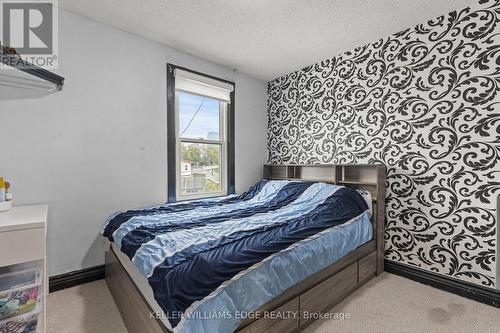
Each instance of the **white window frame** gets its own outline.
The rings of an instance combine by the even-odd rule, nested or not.
[[[184,138],[180,137],[180,126],[179,103],[178,96],[180,91],[190,94],[211,98],[209,97],[193,93],[175,89],[175,122],[176,144],[176,197],[177,201],[180,201],[216,197],[228,195],[227,149],[228,113],[229,107],[229,103],[219,100],[219,140],[198,139]],[[183,142],[188,143],[211,144],[215,144],[220,145],[221,158],[220,163],[220,185],[221,191],[191,194],[183,194],[181,190],[182,157],[181,145]]]

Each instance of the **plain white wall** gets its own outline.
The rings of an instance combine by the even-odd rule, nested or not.
[[[43,98],[0,101],[0,125],[1,129],[0,174],[12,182],[15,205],[49,203],[48,246],[49,274],[53,275],[103,264],[103,246],[99,233],[106,217],[115,211],[165,202],[167,189],[166,178],[167,153],[166,140],[166,62],[168,62],[236,82],[236,187],[240,192],[259,179],[266,156],[266,83],[233,70],[65,11],[60,9],[59,34],[59,69],[54,71],[67,79],[63,91]]]

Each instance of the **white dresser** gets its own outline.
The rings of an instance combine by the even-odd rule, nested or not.
[[[10,211],[0,212],[0,270],[8,265],[11,270],[14,267],[20,267],[34,265],[42,270],[42,283],[43,289],[42,309],[38,318],[37,332],[46,332],[45,328],[46,322],[45,318],[46,308],[46,296],[48,292],[47,265],[46,258],[46,230],[48,206],[45,205],[14,206]]]

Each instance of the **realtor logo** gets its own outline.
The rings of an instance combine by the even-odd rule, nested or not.
[[[57,2],[54,0],[36,1],[6,0],[0,0],[1,8],[1,39],[0,41],[3,46],[15,49],[18,54],[25,60],[38,66],[42,67],[55,68],[57,48]]]

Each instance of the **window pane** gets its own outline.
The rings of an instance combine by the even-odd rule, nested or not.
[[[216,140],[220,140],[220,132],[219,128],[220,122],[220,117],[219,100],[213,99],[207,97],[190,94],[185,92],[180,91],[178,92],[179,114],[179,135],[184,138]]]
[[[217,144],[211,144],[189,143],[181,142],[181,194],[185,195],[205,193],[216,192],[220,192],[222,188],[221,183],[221,146]]]

